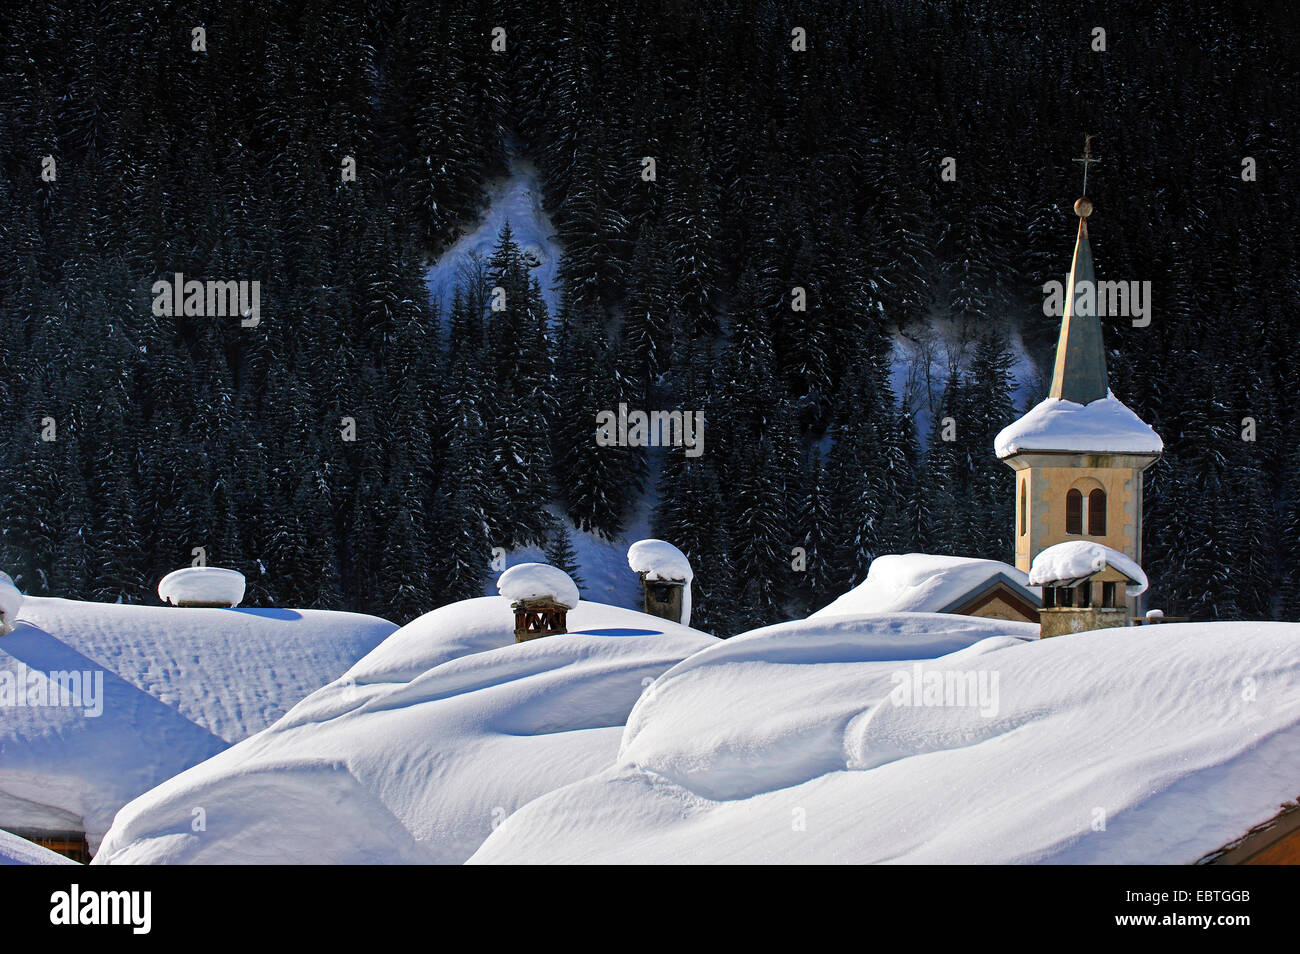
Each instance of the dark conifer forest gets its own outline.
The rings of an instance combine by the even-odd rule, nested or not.
[[[540,546],[560,566],[575,560],[569,527],[615,538],[649,494],[655,534],[685,550],[696,569],[694,625],[723,635],[808,612],[860,581],[874,555],[915,551],[1012,559],[1014,473],[993,455],[993,436],[1047,390],[1043,379],[1016,395],[1014,341],[1049,373],[1059,319],[1043,315],[1043,285],[1069,269],[1084,133],[1094,135],[1092,244],[1100,279],[1152,282],[1151,324],[1105,320],[1111,388],[1164,438],[1166,454],[1146,475],[1144,560],[1154,605],[1180,617],[1300,619],[1300,280],[1297,217],[1300,20],[1285,2],[1058,3],[1053,0],[607,0],[377,0],[373,2],[29,0],[0,13],[0,563],[29,595],[153,603],[159,577],[204,555],[248,577],[246,604],[353,609],[404,622],[441,604],[483,594],[494,547]],[[548,308],[531,255],[509,232],[448,301],[431,300],[424,271],[479,216],[513,149],[537,165],[563,253],[556,308]],[[704,411],[706,453],[596,445],[594,415],[619,406]],[[261,320],[154,315],[152,285],[174,275],[261,281]],[[898,341],[942,354],[950,372],[934,387],[904,391],[895,372]]]

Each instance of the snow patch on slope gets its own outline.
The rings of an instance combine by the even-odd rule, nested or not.
[[[532,162],[512,151],[507,177],[487,183],[489,204],[484,216],[473,229],[463,234],[426,271],[426,283],[431,299],[438,302],[444,318],[449,312],[462,267],[479,255],[485,262],[492,253],[503,225],[508,221],[521,249],[536,256],[542,264],[531,273],[540,282],[542,295],[553,319],[558,306],[557,275],[561,253],[554,227],[544,209],[540,173]]]
[[[923,449],[927,444],[934,415],[941,403],[950,368],[955,359],[961,367],[970,356],[959,354],[959,333],[954,322],[937,317],[920,326],[914,326],[894,334],[891,358],[891,385],[898,399],[913,410],[918,439]],[[1008,346],[1012,356],[1012,404],[1017,408],[1024,407],[1038,392],[1040,371],[1027,349],[1019,330],[1011,329],[1008,334]]]

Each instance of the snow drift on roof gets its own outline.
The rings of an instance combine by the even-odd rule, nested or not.
[[[504,820],[470,862],[527,863],[1191,863],[1272,816],[1296,794],[1300,742],[1300,624],[1204,623],[1100,630],[1046,640],[989,639],[928,662],[880,659],[846,633],[745,635],[698,654],[660,678],[631,713],[619,757],[606,771],[537,799]],[[941,703],[961,683],[995,687],[993,712],[975,705],[908,703],[899,693],[918,677],[942,682]],[[934,615],[918,619],[995,628],[1000,621]],[[862,617],[863,625],[897,626],[905,617]]]
[[[955,602],[1001,574],[1023,587],[1030,587],[1026,574],[1012,566],[992,560],[913,553],[879,556],[871,562],[866,580],[810,616],[814,619],[839,615],[909,612],[942,612]]]
[[[600,770],[616,756],[628,712],[653,680],[686,656],[719,642],[711,636],[634,611],[581,601],[568,615],[570,633],[515,644],[509,600],[488,596],[442,607],[402,628],[343,677],[308,697],[276,725],[152,790],[120,810],[95,863],[184,862],[243,863],[457,863],[466,859],[501,820],[534,797]],[[205,806],[208,830],[196,834],[190,826],[195,805]]]
[[[274,722],[294,704],[341,673],[396,629],[394,624],[371,616],[314,610],[198,609],[104,604],[28,596],[23,600],[21,618],[14,632],[0,638],[0,693],[14,693],[0,716],[0,826],[24,829],[82,829],[94,850],[119,807],[142,792]],[[77,673],[82,705],[48,705],[54,673]]]
[[[1080,540],[1061,543],[1044,549],[1033,559],[1028,580],[1039,586],[1051,583],[1076,580],[1097,573],[1107,565],[1132,579],[1135,584],[1126,587],[1129,596],[1138,596],[1148,588],[1147,577],[1139,565],[1125,554],[1097,542]]]
[[[1160,454],[1164,447],[1158,434],[1109,391],[1107,397],[1085,405],[1054,398],[1045,399],[998,434],[995,440],[995,450],[999,459],[1026,452],[1050,452],[1137,454]]]
[[[0,830],[0,866],[9,865],[73,865],[77,863],[64,856],[4,830]]]
[[[547,564],[537,563],[521,563],[506,570],[498,580],[497,587],[502,596],[513,602],[552,596],[559,605],[572,609],[579,603],[579,592],[572,579],[563,570]]]

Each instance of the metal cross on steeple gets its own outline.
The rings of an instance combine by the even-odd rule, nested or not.
[[[1083,157],[1072,160],[1082,164],[1084,173],[1082,195],[1086,196],[1087,179],[1088,169],[1089,165],[1100,160],[1092,158],[1091,144],[1092,134],[1085,134],[1085,141],[1084,152]]]

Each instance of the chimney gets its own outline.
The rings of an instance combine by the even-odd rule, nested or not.
[[[688,559],[677,547],[665,541],[654,539],[646,539],[635,543],[628,549],[628,562],[631,569],[638,574],[643,590],[643,610],[646,614],[684,625],[689,625],[690,613],[690,588],[693,577],[693,571]]]
[[[568,574],[556,567],[538,563],[525,563],[508,568],[498,580],[498,592],[509,601],[514,612],[514,634],[516,643],[547,636],[567,633],[567,612],[579,603],[579,592]]]
[[[158,586],[158,593],[163,602],[179,607],[200,608],[233,608],[238,606],[245,594],[245,577],[236,570],[214,567],[187,567],[170,573],[163,577]]]

